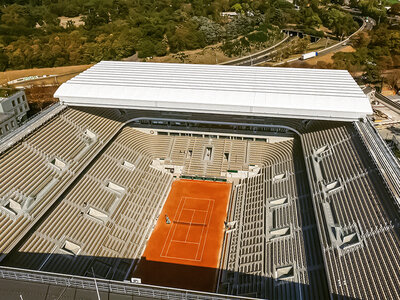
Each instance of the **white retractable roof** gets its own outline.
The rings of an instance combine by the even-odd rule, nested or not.
[[[353,121],[373,113],[369,101],[348,72],[343,70],[253,67],[211,65],[174,64],[102,61],[60,86],[55,95],[62,103],[73,106],[86,106],[175,111],[202,113],[233,114],[277,117]]]

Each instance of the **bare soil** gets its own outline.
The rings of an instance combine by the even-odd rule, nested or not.
[[[38,112],[53,103],[59,101],[53,97],[54,94],[58,87],[58,86],[54,85],[56,86],[35,86],[28,88],[25,89],[26,96],[29,104],[30,110],[29,114],[32,115]]]
[[[29,81],[29,84],[41,85],[46,84],[53,84],[58,82],[59,84],[64,82],[73,77],[77,74],[87,69],[93,65],[74,65],[76,66],[71,66],[48,68],[38,68],[18,70],[13,70],[2,72],[0,72],[0,84],[5,84],[9,81],[24,77],[38,75],[38,76],[49,75],[58,75],[57,80],[54,78],[43,79],[31,81]],[[22,83],[18,83],[18,85],[23,85]]]
[[[211,45],[204,47],[206,48],[201,49],[182,51],[187,57],[183,61],[178,58],[176,54],[172,53],[162,57],[155,57],[145,60],[152,62],[175,63],[180,63],[205,64],[217,64],[232,60],[239,58],[243,56],[249,55],[249,53],[245,53],[241,56],[234,56],[230,57],[226,56],[220,48],[223,43],[219,43]],[[254,53],[261,51],[263,49],[256,49],[254,48],[249,52]],[[280,41],[275,41],[276,44]]]
[[[68,17],[62,16],[57,18],[60,20],[60,26],[64,27],[65,28],[67,27],[67,23],[68,21],[72,21],[76,27],[77,27],[81,26],[85,24],[82,20],[82,17],[84,17],[84,15],[81,15],[77,17]]]
[[[232,60],[239,57],[229,57],[224,54],[219,48],[220,47],[215,45],[213,46],[209,46],[202,49],[183,51],[182,52],[188,57],[183,60],[184,63],[203,64],[215,64],[224,62],[230,60]],[[162,57],[154,57],[151,59],[146,60],[152,62],[175,63],[182,63],[182,60],[178,59],[176,54],[171,53],[167,55]]]
[[[195,180],[178,180],[173,182],[170,192],[154,229],[149,240],[137,269],[133,271],[133,277],[141,278],[143,283],[205,291],[215,291],[217,277],[224,232],[224,225],[231,186],[231,183],[214,182]]]

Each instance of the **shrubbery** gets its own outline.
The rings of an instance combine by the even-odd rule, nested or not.
[[[42,67],[93,63],[103,59],[116,60],[138,53],[139,57],[159,56],[194,49],[221,42],[223,51],[229,56],[245,54],[253,47],[260,48],[267,46],[281,38],[279,31],[289,23],[300,24],[308,34],[319,36],[323,33],[318,29],[321,24],[331,29],[338,36],[349,35],[357,26],[351,16],[335,9],[320,9],[317,0],[311,0],[310,4],[301,2],[301,11],[295,10],[293,4],[283,0],[226,1],[216,0],[47,0],[0,0],[0,70]],[[83,15],[84,26],[76,27],[70,21],[65,29],[59,25],[59,16],[74,17]],[[221,17],[220,12],[237,10],[239,16],[232,19]]]

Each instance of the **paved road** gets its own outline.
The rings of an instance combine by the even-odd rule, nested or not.
[[[359,29],[344,40],[336,44],[322,50],[318,51],[318,56],[322,56],[333,52],[339,52],[344,48],[348,45],[347,44],[352,37],[362,31],[368,31],[372,29],[375,26],[376,22],[371,18],[370,17],[367,23],[365,19],[360,17],[356,16],[354,17],[361,18],[363,22],[362,26]],[[295,61],[300,60],[301,56],[300,54],[298,57],[285,61],[284,61],[274,64],[274,66],[276,66]]]
[[[249,66],[257,64],[265,61],[271,54],[272,53],[276,52],[277,51],[272,49],[274,49],[286,42],[290,40],[292,38],[288,35],[286,35],[283,39],[274,45],[268,48],[258,52],[244,57],[221,63],[221,65],[228,65],[245,66]]]
[[[272,55],[279,51],[278,47],[289,41],[294,37],[287,36],[283,40],[267,49],[261,51],[241,58],[221,63],[221,65],[226,65],[247,66],[258,65],[270,61]],[[368,22],[365,21],[365,19],[357,16],[354,17],[362,19],[363,23],[361,27],[354,33],[344,40],[334,45],[319,51],[319,55],[325,55],[332,52],[338,52],[342,50],[347,44],[351,37],[363,30],[371,30],[375,24],[374,20],[370,18]],[[274,65],[280,65],[289,62],[295,61],[300,59],[301,55],[293,59],[286,61],[280,62]]]

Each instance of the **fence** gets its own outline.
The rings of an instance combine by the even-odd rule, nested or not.
[[[382,102],[387,105],[393,110],[398,113],[400,113],[400,103],[398,102],[393,101],[387,97],[377,92],[375,92],[375,96],[378,100],[378,101]]]
[[[25,136],[36,129],[38,127],[66,108],[66,106],[60,104],[60,102],[56,102],[38,113],[29,118],[25,123],[0,139],[0,154],[6,150]]]
[[[174,300],[191,299],[206,300],[210,299],[214,300],[237,299],[256,299],[252,298],[235,296],[179,289],[141,284],[100,279],[96,278],[96,282],[91,278],[87,277],[75,276],[37,271],[6,267],[0,267],[0,278],[12,280],[25,281],[74,288],[93,290],[97,290],[100,292],[112,293],[137,296],[148,297],[159,299],[167,299]]]

